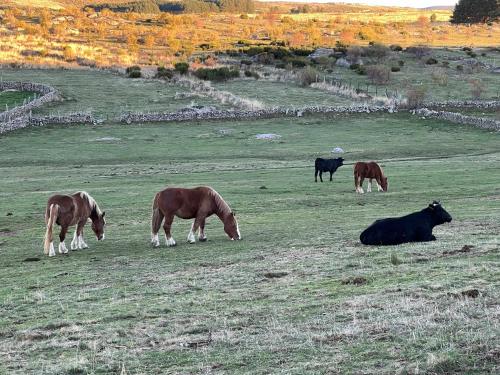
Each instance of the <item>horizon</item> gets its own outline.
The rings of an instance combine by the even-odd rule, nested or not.
[[[305,3],[342,3],[357,4],[373,6],[389,6],[400,7],[423,8],[437,6],[449,6],[454,7],[458,2],[458,0],[433,0],[411,1],[410,2],[402,0],[310,0],[260,0],[266,2],[282,2]]]

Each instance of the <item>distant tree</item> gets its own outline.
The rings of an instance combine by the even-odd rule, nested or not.
[[[494,19],[497,19],[500,13],[500,1],[496,0],[460,0],[455,7],[451,20],[451,22],[456,24],[463,23],[484,23]]]
[[[435,22],[437,21],[437,16],[434,12],[430,17],[430,22],[434,23]]]

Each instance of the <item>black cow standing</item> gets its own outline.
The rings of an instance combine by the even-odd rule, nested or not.
[[[374,223],[361,233],[360,238],[361,242],[366,245],[395,245],[410,242],[423,242],[436,240],[436,238],[432,233],[433,228],[444,223],[453,221],[451,216],[439,203],[435,201],[426,208],[418,212],[401,217],[376,220]]]
[[[330,181],[332,181],[332,176],[335,171],[341,166],[343,165],[344,158],[331,159],[327,159],[317,158],[315,161],[315,182],[317,182],[318,171],[321,182],[323,182],[322,177],[322,173],[325,172],[330,172]]]

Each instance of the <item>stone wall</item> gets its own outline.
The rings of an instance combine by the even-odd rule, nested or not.
[[[64,125],[83,124],[96,124],[97,122],[91,113],[71,113],[60,116],[37,116],[33,117],[29,115],[18,116],[6,122],[0,123],[0,134],[32,126],[43,126],[49,124],[60,124]]]
[[[455,123],[460,124],[472,125],[479,128],[489,130],[500,131],[500,121],[496,120],[492,118],[486,118],[471,116],[464,115],[459,113],[443,111],[439,111],[431,110],[426,108],[422,108],[411,112],[411,113],[428,118],[434,118]]]
[[[333,107],[315,106],[305,107],[298,109],[285,108],[281,107],[252,110],[242,110],[238,109],[224,110],[216,109],[212,107],[197,109],[188,109],[175,112],[153,113],[124,113],[119,117],[119,121],[130,124],[141,122],[167,122],[180,121],[203,120],[233,120],[259,118],[292,117],[300,117],[304,115],[315,114],[361,113],[380,112],[390,110],[385,106],[377,106],[365,104],[366,105],[344,106]]]
[[[41,96],[21,106],[14,107],[10,110],[6,111],[0,113],[0,122],[9,122],[16,118],[25,116],[28,112],[45,104],[54,101],[61,100],[61,97],[57,91],[57,90],[50,86],[37,83],[25,82],[0,82],[0,91],[11,90],[36,92]]]

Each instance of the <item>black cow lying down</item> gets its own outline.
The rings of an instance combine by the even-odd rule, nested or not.
[[[323,182],[322,177],[322,173],[325,172],[330,172],[330,181],[332,181],[332,176],[335,171],[341,166],[343,165],[344,158],[328,159],[317,158],[315,161],[315,182],[317,182],[318,171],[319,172],[320,179],[322,183]]]
[[[366,245],[395,245],[410,242],[423,242],[436,240],[436,237],[431,233],[434,227],[441,224],[453,221],[450,215],[439,203],[435,201],[426,208],[418,212],[407,215],[402,217],[381,219],[376,221],[364,231],[360,235],[361,242]]]

